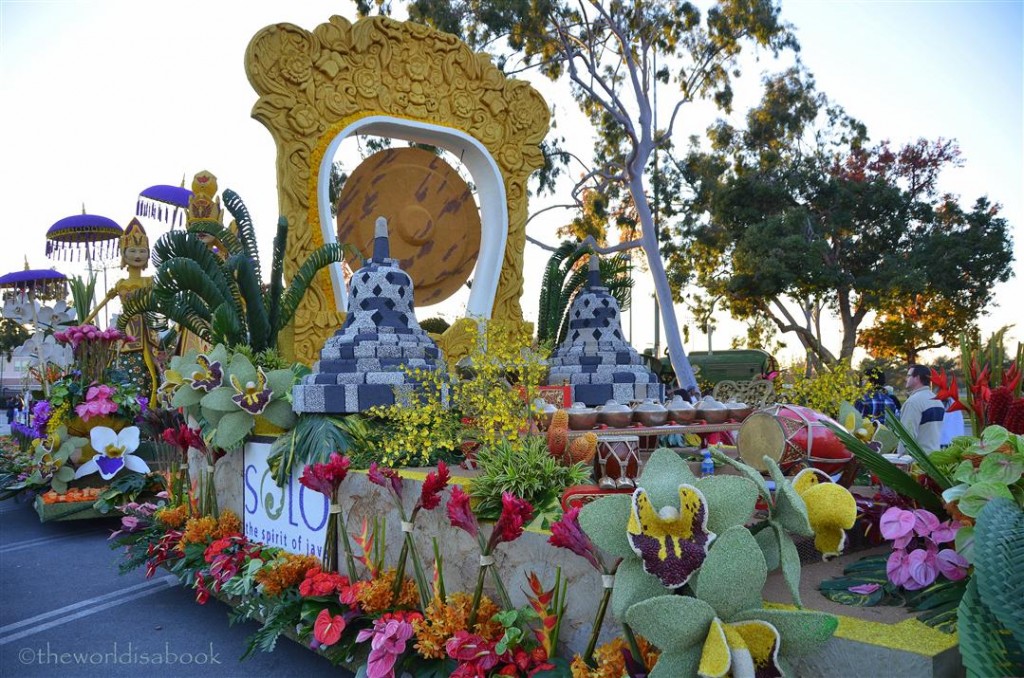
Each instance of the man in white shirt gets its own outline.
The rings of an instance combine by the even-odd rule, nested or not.
[[[908,370],[905,385],[909,394],[901,410],[900,421],[911,434],[923,450],[929,453],[939,449],[943,425],[945,409],[941,401],[935,398],[930,388],[930,369],[922,365],[911,365]],[[902,442],[897,450],[899,454],[906,454]]]

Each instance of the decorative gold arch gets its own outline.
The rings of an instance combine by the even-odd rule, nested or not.
[[[502,173],[508,204],[508,237],[492,314],[494,321],[523,324],[521,297],[527,211],[526,179],[544,163],[539,146],[549,127],[549,108],[539,93],[525,82],[506,78],[484,53],[476,53],[454,36],[422,25],[395,21],[385,17],[369,17],[353,23],[337,15],[310,32],[286,22],[262,28],[249,42],[245,59],[247,77],[259,96],[251,115],[269,128],[277,146],[277,175],[280,212],[290,223],[283,273],[290,280],[305,257],[323,242],[317,203],[317,180],[320,163],[331,141],[348,125],[369,115],[386,115],[455,129],[477,138],[492,156]],[[340,325],[344,316],[335,309],[329,276],[322,271],[279,343],[284,353],[311,364],[326,338]],[[450,361],[469,352],[465,319],[452,326],[440,342]]]

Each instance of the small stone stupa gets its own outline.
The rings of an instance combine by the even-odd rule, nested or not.
[[[592,254],[589,261],[588,286],[575,297],[569,312],[569,325],[566,339],[553,353],[548,361],[549,367],[548,385],[569,385],[572,390],[572,401],[592,406],[602,405],[611,399],[621,403],[648,398],[664,400],[664,386],[648,368],[643,358],[624,338],[621,327],[620,311],[617,301],[601,283],[598,256]]]
[[[374,406],[389,405],[396,402],[396,392],[409,391],[418,385],[403,368],[432,370],[443,369],[439,348],[419,325],[414,313],[412,280],[390,256],[387,222],[382,216],[376,220],[373,254],[370,260],[352,275],[345,324],[325,344],[311,374],[304,377],[301,383],[293,387],[293,409],[298,413],[319,413],[344,414],[360,412]]]

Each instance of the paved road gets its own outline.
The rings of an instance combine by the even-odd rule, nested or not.
[[[118,520],[84,520],[41,524],[31,505],[7,501],[0,503],[0,677],[161,677],[176,678],[226,676],[351,676],[319,656],[282,637],[273,653],[257,653],[240,663],[249,636],[259,628],[255,623],[229,627],[226,606],[212,599],[203,607],[194,602],[193,592],[180,586],[174,577],[162,571],[147,580],[142,569],[120,576],[117,567],[119,552],[108,548],[107,535],[118,526]]]

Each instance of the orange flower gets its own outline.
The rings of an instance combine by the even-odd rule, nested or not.
[[[268,597],[278,597],[290,588],[297,588],[304,578],[308,570],[320,566],[320,561],[317,557],[310,555],[299,555],[284,553],[266,567],[258,571],[255,578],[257,583],[262,585],[263,594]]]
[[[165,526],[170,529],[180,529],[185,523],[188,518],[188,506],[183,504],[174,507],[166,506],[158,510],[155,514],[155,519]]]
[[[183,551],[186,544],[194,543],[196,544],[207,543],[211,541],[217,528],[217,520],[211,516],[203,516],[190,518],[185,526],[183,534],[179,544],[179,549]]]
[[[225,510],[220,513],[217,525],[217,529],[215,535],[218,539],[231,535],[241,533],[242,526],[240,518],[233,512],[229,510]]]
[[[459,631],[466,630],[472,602],[472,595],[466,592],[454,592],[443,603],[437,598],[429,605],[424,618],[416,621],[413,625],[417,640],[415,647],[421,656],[428,659],[443,659],[447,656],[445,643]],[[500,607],[484,595],[481,599],[477,623],[472,630],[490,643],[499,640],[504,632],[503,626],[491,618],[500,611]]]
[[[392,594],[396,573],[394,569],[383,570],[376,578],[361,584],[356,593],[357,601],[366,614],[380,613],[394,608],[399,609],[416,609],[419,604],[419,597],[414,581],[410,578],[405,578],[396,603],[392,605]]]
[[[575,656],[570,667],[573,678],[620,678],[626,674],[625,663],[623,651],[629,649],[626,643],[620,636],[595,649],[594,655],[596,668],[592,669],[587,666],[580,655]],[[652,667],[656,663],[660,652],[643,638],[638,636],[637,641],[640,651],[643,655],[646,667]]]

